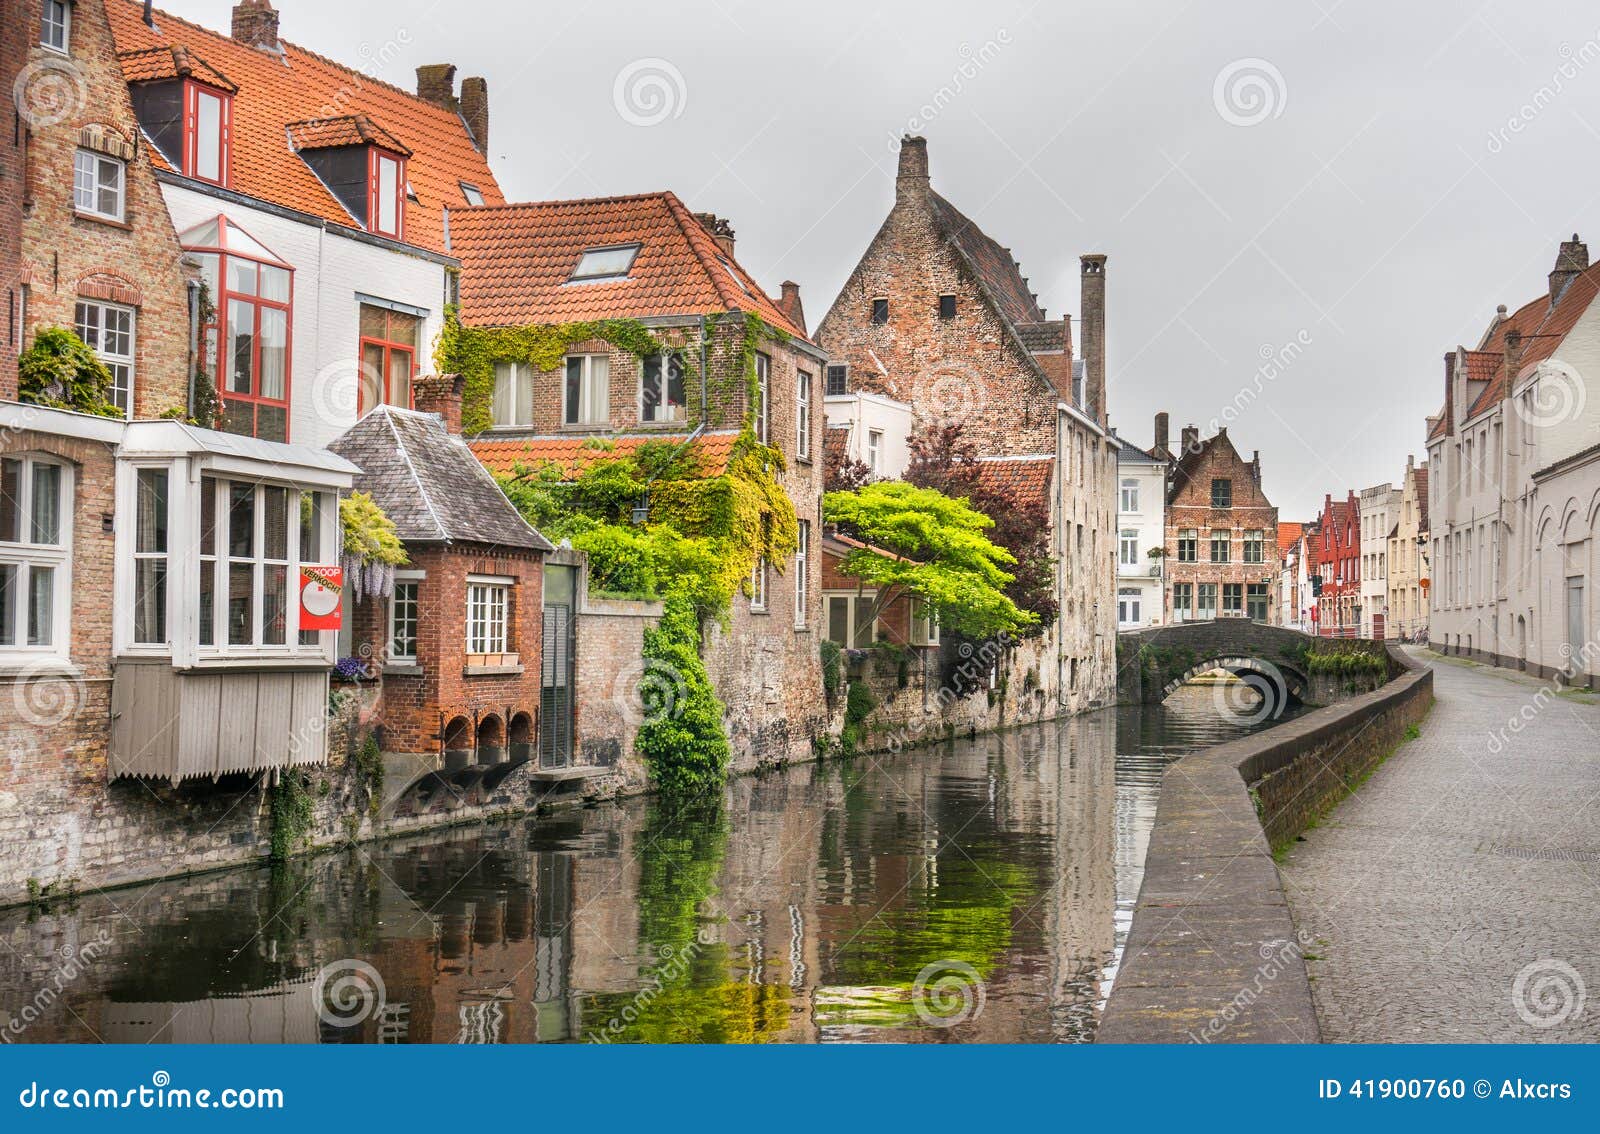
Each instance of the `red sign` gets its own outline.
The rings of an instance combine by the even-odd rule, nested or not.
[[[309,630],[339,630],[342,623],[343,568],[339,566],[323,566],[301,565],[299,628]]]

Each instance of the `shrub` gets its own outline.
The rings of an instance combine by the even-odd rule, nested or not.
[[[114,381],[110,372],[89,347],[72,331],[58,327],[45,327],[36,332],[34,344],[19,357],[19,395],[22,400],[45,406],[115,418],[125,416],[112,400]]]

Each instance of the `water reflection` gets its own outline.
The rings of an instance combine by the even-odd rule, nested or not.
[[[241,870],[83,898],[74,910],[0,916],[0,1030],[20,1041],[499,1043],[555,1042],[1080,1041],[1089,1038],[1132,909],[1162,769],[1183,752],[1238,734],[1216,713],[1210,691],[1183,689],[1164,706],[1104,713],[900,756],[810,767],[733,782],[724,800],[683,808],[648,800],[506,825],[429,835],[272,869]],[[973,975],[965,1012],[930,1011],[926,972],[943,964]],[[364,966],[382,982],[382,999],[335,1005],[335,974]],[[114,944],[64,978],[60,960],[102,933]]]

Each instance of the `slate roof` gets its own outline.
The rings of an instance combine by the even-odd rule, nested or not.
[[[518,465],[535,469],[549,462],[559,463],[569,475],[593,458],[630,453],[649,442],[682,440],[681,436],[669,433],[608,436],[601,438],[568,435],[503,438],[481,435],[469,444],[471,452],[491,472],[498,475],[511,475]],[[699,458],[703,470],[719,472],[725,469],[738,434],[730,429],[706,432],[693,443],[693,451]],[[598,439],[607,443],[604,447],[593,444]]]
[[[384,405],[376,407],[328,446],[331,451],[355,463],[362,471],[355,479],[354,490],[369,493],[395,524],[400,538],[407,543],[470,543],[549,551],[554,546],[524,519],[462,439],[448,433],[440,416]]]
[[[979,483],[988,492],[1018,501],[1049,506],[1051,485],[1056,459],[1052,456],[977,458]]]
[[[485,156],[479,152],[460,113],[425,102],[414,94],[285,41],[281,55],[235,41],[230,36],[158,11],[154,30],[144,24],[140,0],[107,0],[106,8],[126,80],[133,82],[172,76],[180,50],[197,78],[204,78],[201,68],[226,76],[229,87],[235,87],[231,131],[231,190],[346,227],[356,227],[351,215],[292,149],[287,126],[342,115],[361,115],[412,154],[406,165],[406,178],[417,198],[406,203],[405,242],[447,255],[445,209],[467,206],[461,181],[478,187],[489,204],[504,200]],[[157,168],[172,169],[153,144],[145,149]]]
[[[1117,434],[1113,431],[1113,436],[1117,444],[1117,460],[1119,464],[1166,464],[1165,460],[1154,455]]]
[[[993,296],[1001,313],[1014,325],[1045,323],[1046,319],[1011,253],[990,237],[946,199],[935,192],[930,194],[936,223],[967,260],[974,271]]]
[[[1015,326],[1019,337],[1030,352],[1064,351],[1066,347],[1066,324],[1058,320],[1039,323],[1023,323]]]
[[[453,251],[462,260],[461,319],[474,326],[546,325],[607,318],[636,318],[736,311],[751,312],[799,339],[808,337],[737,262],[723,254],[718,244],[672,191],[639,195],[453,209],[450,217]],[[572,274],[585,250],[638,243],[640,247],[625,280],[571,282]]]

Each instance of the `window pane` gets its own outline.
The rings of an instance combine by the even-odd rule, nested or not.
[[[580,420],[579,409],[582,385],[583,358],[579,357],[569,357],[566,362],[563,421],[568,424],[575,424]]]
[[[516,409],[515,424],[530,425],[534,422],[534,369],[530,364],[516,367]]]
[[[830,596],[828,600],[828,619],[827,638],[841,645],[849,646],[849,599],[842,596]]]
[[[653,355],[642,359],[641,392],[641,419],[646,422],[661,420],[658,416],[662,400],[661,381],[661,356]]]
[[[93,211],[95,204],[95,159],[93,154],[80,150],[75,157],[74,182],[74,207],[82,211]]]
[[[585,401],[583,421],[591,423],[601,423],[609,420],[609,356],[590,356],[588,363],[587,391]]]
[[[21,542],[21,496],[23,464],[21,460],[7,458],[0,461],[0,542]]]
[[[202,561],[199,579],[198,641],[200,645],[210,646],[215,644],[215,561]]]
[[[0,564],[0,645],[16,645],[16,624],[15,609],[17,597],[17,583],[19,568],[16,564]]]
[[[255,495],[253,486],[242,484],[230,484],[229,489],[229,527],[228,550],[230,556],[237,558],[253,558],[255,545],[254,528],[254,511]]]
[[[257,293],[257,267],[253,262],[231,256],[227,260],[227,285],[229,291],[252,296]]]
[[[254,630],[253,609],[254,568],[249,564],[231,564],[228,569],[228,644],[233,645],[253,645]]]
[[[119,162],[102,158],[99,162],[97,181],[97,207],[99,212],[107,216],[119,218],[122,216],[122,180],[123,168]]]
[[[362,346],[362,360],[359,376],[360,387],[358,404],[363,414],[382,402],[381,390],[384,367],[384,348],[379,344],[367,343]]]
[[[262,440],[281,442],[287,441],[287,411],[283,408],[262,403],[258,408],[255,435]]]
[[[263,593],[262,600],[263,622],[263,644],[280,645],[286,643],[287,566],[269,564],[263,567]]]
[[[140,469],[137,474],[136,551],[143,553],[164,553],[167,549],[168,505],[168,472],[163,469]]]
[[[288,303],[291,295],[290,278],[290,271],[268,265],[262,265],[259,270],[260,294],[262,298],[278,302]]]
[[[163,557],[135,560],[135,584],[134,638],[137,643],[152,644],[166,643],[166,608],[167,562]],[[204,614],[205,621],[209,624],[209,609]]]
[[[300,519],[299,562],[316,564],[321,562],[321,536],[323,509],[323,494],[307,491],[300,495]]]
[[[492,403],[492,422],[497,425],[508,425],[515,424],[515,401],[517,372],[518,368],[512,363],[497,363],[495,369],[495,380]]]
[[[47,646],[53,643],[53,610],[54,568],[44,567],[34,564],[29,569],[28,644],[32,646]]]
[[[60,543],[60,497],[62,470],[59,465],[38,463],[33,466],[30,535],[30,541],[39,544],[53,545]]]
[[[253,370],[255,306],[251,303],[239,300],[230,300],[228,306],[228,331],[229,339],[228,388],[231,392],[248,394],[253,393]]]
[[[277,400],[285,398],[287,349],[287,312],[279,309],[261,307],[260,312],[260,396]]]
[[[411,383],[413,363],[412,355],[409,351],[391,348],[389,362],[389,383],[388,396],[390,404],[406,408],[411,407]]]
[[[398,184],[399,164],[396,160],[379,155],[378,161],[378,228],[385,233],[395,233],[398,229],[397,216],[399,204],[398,197]]]
[[[871,645],[874,640],[871,613],[873,602],[870,598],[863,597],[856,600],[854,635],[854,639],[851,645],[857,648],[865,648]]]
[[[197,91],[196,152],[195,175],[203,179],[214,181],[221,181],[221,117],[222,103],[220,98],[203,91]]]
[[[217,481],[210,477],[203,477],[201,483],[201,554],[209,556],[216,554],[216,491]]]
[[[287,545],[288,525],[287,505],[288,491],[280,487],[266,487],[262,491],[264,559],[272,560],[286,560],[288,553]]]

